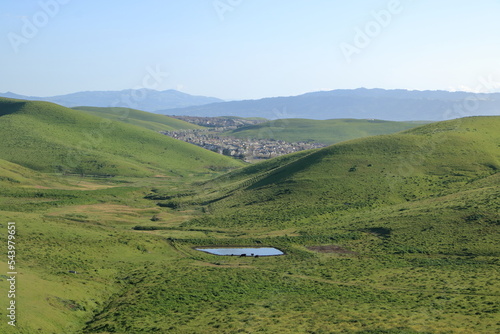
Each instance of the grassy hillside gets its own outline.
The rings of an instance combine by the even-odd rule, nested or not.
[[[16,222],[18,332],[24,334],[36,333],[255,333],[475,333],[497,333],[499,328],[500,304],[499,264],[500,206],[500,117],[479,117],[431,124],[396,134],[359,139],[316,150],[289,155],[241,168],[209,181],[208,176],[195,172],[192,177],[118,177],[109,179],[69,176],[50,178],[42,185],[43,174],[0,159],[0,228],[7,229],[7,222]],[[196,251],[195,246],[274,246],[286,253],[279,257],[222,257]],[[7,292],[9,285],[5,275],[0,275],[0,288]],[[0,332],[11,333],[12,329],[4,320],[0,325]],[[0,309],[0,316],[6,318],[6,307]]]
[[[49,103],[7,99],[0,99],[0,158],[41,172],[72,173],[83,175],[118,175],[141,176],[158,174],[171,175],[185,175],[241,166],[240,163],[200,148],[136,126],[113,121]]]
[[[145,317],[156,323],[150,330],[199,333],[244,331],[342,333],[494,333],[498,328],[500,285],[492,278],[498,276],[500,217],[500,152],[499,117],[479,117],[432,124],[396,134],[349,141],[323,149],[281,157],[235,171],[198,187],[196,195],[174,196],[168,189],[157,191],[148,198],[179,212],[201,205],[205,214],[179,225],[152,222],[146,225],[159,235],[168,237],[173,247],[187,257],[184,270],[169,269],[165,279],[160,269],[153,275],[138,275],[143,279],[142,288],[121,296],[86,329],[96,333],[109,328],[124,331],[123,322],[135,330],[142,328]],[[191,248],[198,245],[272,245],[285,251],[285,257],[266,259],[223,257],[198,253]],[[133,300],[147,300],[148,308]],[[186,271],[190,279],[184,282]],[[156,283],[163,280],[166,285]]]
[[[75,107],[74,110],[83,111],[92,115],[139,126],[155,131],[170,131],[186,129],[200,129],[201,127],[196,125],[166,116],[128,108],[112,107],[108,108],[90,107]]]
[[[12,184],[19,185],[24,185],[33,184],[32,182],[37,180],[41,180],[45,175],[42,174],[16,164],[0,159],[0,183],[3,187],[2,188],[6,187]]]
[[[347,119],[314,120],[306,119],[280,119],[245,127],[224,133],[227,135],[242,138],[267,139],[283,140],[288,142],[311,141],[330,144],[352,139],[384,134],[389,134],[409,129],[418,126],[418,123],[410,122],[399,122],[376,120]]]
[[[220,186],[224,187],[232,180],[243,187],[233,191],[230,196],[214,204],[212,210],[217,211],[224,207],[238,208],[237,213],[224,220],[225,225],[236,226],[256,224],[270,226],[277,224],[281,226],[293,226],[298,221],[313,214],[328,213],[396,204],[442,196],[464,190],[471,186],[471,182],[491,176],[500,170],[500,135],[497,130],[500,126],[500,117],[477,117],[430,124],[393,135],[387,135],[349,141],[311,152],[305,156],[299,155],[284,158],[292,161],[286,163],[279,159],[274,162],[267,162],[268,169],[262,169],[259,165],[248,167],[229,175],[227,181],[221,181]],[[267,213],[262,217],[256,214],[256,209]],[[240,181],[246,173],[246,183]]]

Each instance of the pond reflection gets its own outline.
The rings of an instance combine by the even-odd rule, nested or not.
[[[272,247],[244,248],[233,248],[225,247],[223,248],[196,248],[196,250],[205,252],[216,255],[229,256],[251,257],[266,256],[274,256],[283,255],[284,253],[278,249]]]

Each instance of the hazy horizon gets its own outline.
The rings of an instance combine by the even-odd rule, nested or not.
[[[181,91],[171,88],[162,90],[142,88],[140,89],[144,89],[153,91],[158,92],[175,91],[193,96],[199,96],[213,98],[218,98],[224,102],[267,99],[269,98],[290,97],[298,96],[313,93],[333,91],[340,90],[384,90],[388,91],[395,90],[403,90],[411,92],[439,92],[437,91],[452,93],[484,94],[491,94],[500,93],[500,92],[474,92],[462,90],[442,90],[438,89],[434,90],[403,89],[397,88],[391,89],[387,89],[375,87],[375,88],[358,87],[358,88],[347,89],[341,88],[330,90],[326,90],[306,92],[295,95],[266,96],[244,99],[222,99],[216,96],[204,96]],[[62,96],[81,93],[110,92],[120,92],[130,90],[134,90],[131,88],[127,88],[120,90],[106,90],[92,91],[92,90],[72,92],[71,93],[49,96],[40,96],[19,94],[16,92],[8,91],[4,92],[0,92],[0,94],[6,94],[10,93],[12,94],[32,97],[41,98],[49,98],[57,96]]]
[[[157,0],[109,2],[60,0],[41,0],[26,2],[7,2],[0,5],[1,61],[9,66],[0,67],[0,91],[39,97],[62,95],[83,91],[115,91],[138,88],[149,88],[161,91],[174,89],[188,94],[215,97],[225,100],[241,100],[280,96],[291,96],[318,91],[365,88],[483,92],[500,92],[500,73],[497,69],[500,46],[494,42],[500,26],[495,14],[500,10],[500,1],[488,0],[479,3],[445,0],[440,2],[403,0],[341,2],[320,0],[308,1],[218,0],[174,2]]]

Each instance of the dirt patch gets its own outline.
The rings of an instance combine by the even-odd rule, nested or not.
[[[323,245],[321,246],[312,246],[306,247],[310,250],[315,251],[321,253],[326,253],[347,254],[357,254],[354,252],[337,245]]]

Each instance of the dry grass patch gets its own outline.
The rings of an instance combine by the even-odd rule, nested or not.
[[[159,213],[161,211],[158,209],[153,207],[149,208],[135,208],[128,206],[124,205],[110,204],[94,204],[90,205],[82,205],[69,207],[64,209],[64,213],[81,213],[90,214],[94,213],[101,214],[108,214],[133,215],[138,215],[155,213]],[[60,212],[55,213],[49,213],[49,215],[56,214],[60,214]]]

